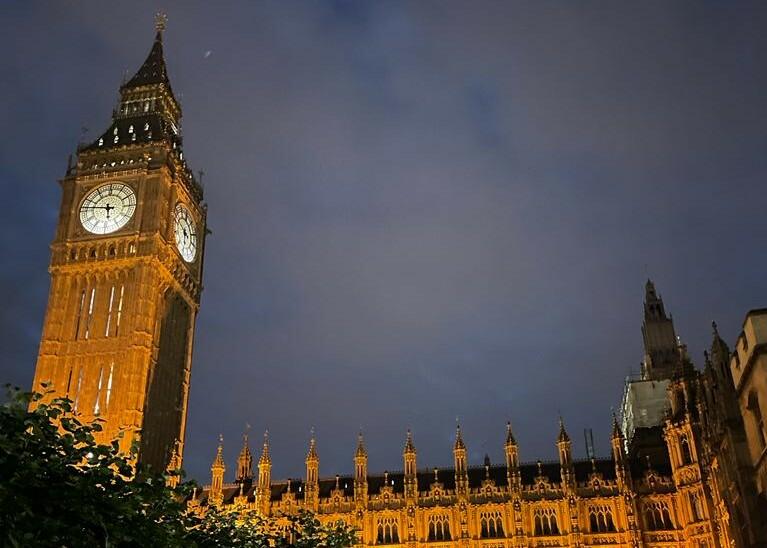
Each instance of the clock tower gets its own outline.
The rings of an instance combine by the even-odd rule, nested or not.
[[[106,444],[122,433],[120,448],[125,452],[137,440],[139,463],[163,471],[171,461],[179,465],[183,452],[195,323],[200,304],[206,219],[202,187],[185,162],[180,122],[181,108],[172,91],[163,54],[164,16],[158,16],[154,43],[143,65],[120,89],[120,100],[107,130],[93,142],[78,147],[76,162],[71,162],[61,183],[62,197],[57,229],[51,248],[50,268],[51,284],[33,387],[38,392],[47,383],[48,397],[66,396],[73,401],[73,412],[85,423],[100,418],[103,428],[99,441]]]

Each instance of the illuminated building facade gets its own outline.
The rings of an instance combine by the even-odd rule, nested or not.
[[[692,547],[765,546],[767,506],[767,356],[767,310],[749,312],[733,354],[716,332],[703,372],[693,367],[653,284],[647,282],[643,331],[645,353],[641,377],[627,381],[621,416],[613,419],[610,458],[576,459],[563,423],[556,441],[558,461],[523,463],[510,425],[503,439],[505,462],[470,465],[460,429],[456,432],[451,469],[419,468],[413,435],[406,434],[401,471],[370,475],[364,440],[359,438],[350,475],[322,479],[316,439],[310,441],[304,478],[292,481],[273,481],[269,440],[265,438],[255,474],[247,437],[238,458],[234,483],[225,482],[226,467],[220,442],[212,468],[211,484],[189,502],[200,513],[209,507],[248,508],[273,516],[308,508],[325,521],[341,519],[359,528],[359,544],[445,547],[629,546],[636,547],[685,546]],[[144,65],[120,89],[121,98],[108,129],[96,141],[80,146],[62,181],[63,196],[50,264],[51,286],[33,388],[47,384],[53,395],[69,395],[81,420],[103,420],[102,442],[109,442],[123,431],[122,450],[139,441],[139,460],[158,469],[181,466],[195,324],[200,301],[206,217],[202,186],[185,164],[180,133],[181,109],[171,89],[163,56],[163,21],[159,21],[156,38]]]
[[[265,437],[255,476],[247,436],[238,457],[234,483],[226,483],[222,442],[211,469],[213,481],[189,503],[201,513],[210,505],[230,509],[252,509],[273,517],[307,508],[326,521],[342,520],[357,527],[361,546],[456,547],[619,546],[642,547],[680,546],[695,547],[764,546],[765,497],[754,490],[754,467],[764,466],[765,452],[764,423],[754,407],[752,392],[767,397],[765,359],[762,346],[739,342],[740,352],[731,359],[751,362],[753,381],[743,380],[741,407],[752,414],[750,453],[746,452],[747,443],[736,391],[729,371],[731,354],[716,330],[703,373],[693,367],[652,282],[647,281],[642,331],[645,351],[641,377],[627,380],[620,421],[613,417],[610,458],[575,459],[563,422],[557,439],[558,461],[521,464],[519,447],[508,424],[504,444],[505,463],[470,466],[460,428],[456,431],[452,469],[418,469],[413,436],[407,432],[400,472],[368,474],[366,449],[361,434],[353,457],[354,471],[352,475],[321,479],[316,439],[311,438],[303,480],[272,481],[269,440]],[[767,311],[750,313],[741,339],[764,341],[767,336]]]

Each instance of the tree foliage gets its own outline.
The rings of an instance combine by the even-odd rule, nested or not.
[[[9,399],[0,408],[0,546],[26,547],[30,546],[105,547],[139,546],[186,547],[278,547],[287,546],[336,548],[354,543],[354,532],[344,524],[323,525],[309,513],[278,519],[262,517],[252,511],[222,512],[211,509],[202,515],[187,512],[186,501],[194,484],[189,482],[172,489],[166,486],[166,477],[133,468],[135,452],[129,456],[119,452],[117,440],[108,445],[96,443],[95,434],[102,429],[98,422],[83,424],[72,412],[72,402],[64,397],[45,402],[42,395],[9,390]],[[35,402],[34,409],[29,409],[30,402]]]

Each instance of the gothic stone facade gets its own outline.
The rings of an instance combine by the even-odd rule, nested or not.
[[[683,489],[674,478],[686,473],[677,461],[630,463],[625,455],[625,441],[616,422],[612,436],[613,459],[572,460],[570,440],[562,426],[558,442],[559,462],[520,464],[517,442],[508,428],[505,445],[505,465],[467,466],[465,446],[459,428],[454,449],[454,467],[449,469],[417,470],[413,440],[409,433],[403,454],[403,471],[373,475],[367,474],[367,455],[361,437],[354,457],[355,474],[318,480],[319,461],[313,439],[307,456],[305,480],[272,482],[268,439],[264,444],[255,480],[250,475],[250,453],[246,442],[238,459],[237,482],[228,484],[223,483],[224,467],[221,444],[212,468],[213,483],[190,503],[201,511],[208,505],[259,510],[264,514],[278,516],[305,508],[317,513],[322,521],[342,520],[358,528],[360,546],[389,545],[442,547],[593,546],[682,546],[709,547],[720,546],[716,525],[696,461],[688,465]]]
[[[627,381],[622,425],[614,416],[611,459],[574,460],[570,440],[562,423],[556,443],[559,457],[557,462],[520,464],[518,445],[508,424],[504,447],[505,465],[470,466],[459,427],[453,451],[455,465],[449,469],[417,469],[414,441],[409,431],[404,448],[402,472],[367,474],[367,455],[361,435],[354,456],[354,474],[320,479],[316,441],[311,438],[304,479],[272,482],[268,438],[264,440],[256,478],[252,473],[252,459],[246,438],[238,458],[235,483],[226,483],[222,442],[212,463],[212,482],[189,502],[198,513],[213,505],[226,509],[249,509],[275,517],[308,508],[325,521],[343,520],[359,529],[359,546],[389,545],[443,547],[625,546],[638,547],[682,546],[695,547],[766,546],[764,483],[757,482],[765,457],[765,426],[759,410],[767,401],[767,389],[759,384],[767,371],[762,353],[767,337],[767,311],[750,312],[734,355],[715,330],[703,372],[694,368],[651,281],[647,281],[642,332],[646,351],[640,379]],[[744,371],[740,377],[731,375],[731,369]],[[641,385],[641,390],[632,390],[632,383]],[[644,390],[649,382],[657,389]]]

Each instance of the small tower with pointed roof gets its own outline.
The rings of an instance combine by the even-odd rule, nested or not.
[[[406,499],[413,501],[417,498],[418,493],[417,478],[417,454],[411,431],[409,428],[407,431],[405,445],[403,451],[404,475],[404,491]]]
[[[249,447],[248,438],[248,434],[246,431],[243,435],[243,444],[237,460],[237,468],[236,481],[242,483],[248,482],[252,481],[252,456]]]
[[[354,494],[355,502],[358,507],[365,508],[367,505],[368,491],[367,472],[368,456],[364,445],[364,441],[362,431],[358,433],[357,445],[354,458],[354,467],[355,471],[354,482]]]
[[[216,455],[211,466],[211,485],[209,493],[209,501],[211,505],[218,506],[222,504],[223,500],[223,494],[224,476],[226,469],[223,454],[223,435],[220,435]]]
[[[572,445],[569,436],[566,431],[563,419],[560,416],[559,425],[559,432],[557,440],[557,445],[559,457],[562,481],[564,485],[570,488],[574,488],[575,484],[575,477],[572,456]]]
[[[511,422],[507,422],[504,449],[507,472],[507,484],[511,492],[519,493],[521,490],[521,476],[519,466],[519,462],[518,445],[512,431]]]
[[[305,461],[306,469],[305,502],[307,506],[314,511],[317,510],[319,490],[319,459],[316,448],[316,441],[314,429],[312,430],[309,448]]]
[[[453,452],[454,456],[454,465],[455,477],[456,493],[460,495],[464,495],[468,494],[468,477],[467,452],[465,444],[463,440],[460,425],[456,424],[456,434]]]
[[[271,493],[271,471],[272,463],[270,454],[268,430],[264,432],[263,445],[258,464],[258,485],[256,491],[256,501],[258,509],[264,514],[268,514],[269,510]]]
[[[650,380],[666,379],[671,377],[678,366],[679,359],[678,342],[672,318],[666,314],[663,300],[657,292],[653,281],[648,279],[645,286],[644,317],[642,331],[645,353],[643,364],[643,378]]]

